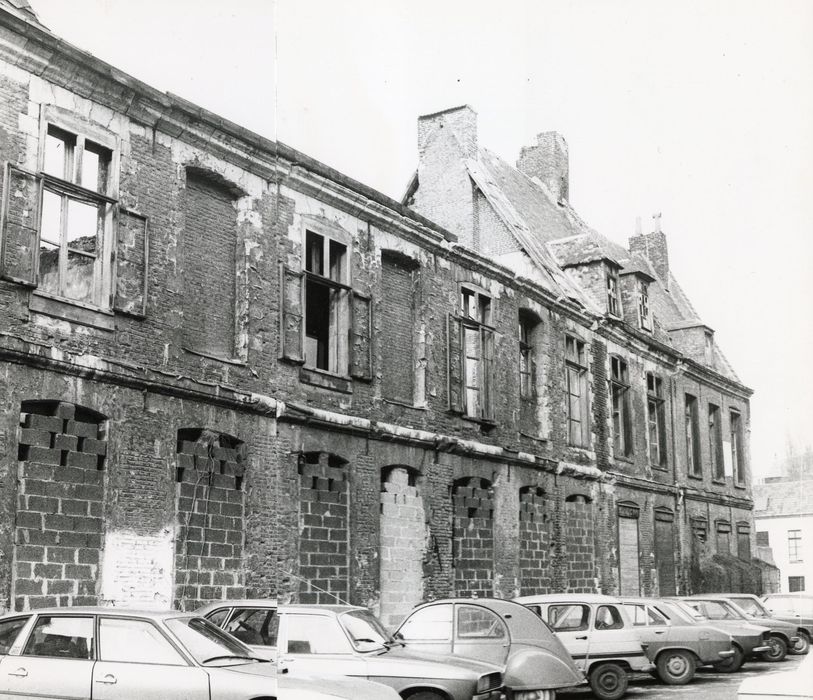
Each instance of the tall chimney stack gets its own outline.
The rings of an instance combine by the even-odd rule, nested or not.
[[[630,253],[648,259],[652,265],[655,272],[665,289],[669,290],[669,265],[667,239],[661,228],[661,213],[653,214],[653,232],[646,234],[641,233],[640,216],[636,220],[636,235],[629,238],[628,245]]]
[[[517,163],[518,170],[530,178],[537,178],[546,185],[557,202],[567,202],[569,195],[569,163],[568,146],[563,136],[556,131],[539,133],[536,138],[536,144],[522,148]]]

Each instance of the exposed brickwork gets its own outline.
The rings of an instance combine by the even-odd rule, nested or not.
[[[520,510],[519,514],[520,532],[520,547],[521,595],[551,592],[550,563],[550,549],[551,545],[550,528],[550,506],[548,496],[541,487],[524,487],[520,492]]]
[[[299,567],[300,586],[299,603],[327,603],[332,604],[349,599],[348,522],[348,490],[347,475],[343,461],[327,453],[305,453],[299,463],[300,489],[300,544]]]
[[[20,414],[19,447],[19,486],[16,518],[14,587],[15,607],[19,610],[53,606],[66,606],[96,604],[103,525],[104,472],[107,448],[105,419],[98,414],[67,403],[36,401],[24,403]]]
[[[574,496],[564,502],[564,552],[567,563],[567,590],[573,592],[590,592],[595,590],[595,580],[596,576],[592,503],[585,501],[583,496]]]
[[[485,479],[467,478],[456,483],[452,494],[454,509],[454,550],[455,594],[461,596],[476,594],[482,596],[491,595],[493,590],[493,574],[494,568],[493,497],[490,490],[491,486]]]

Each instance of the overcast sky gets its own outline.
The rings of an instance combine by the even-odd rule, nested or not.
[[[757,392],[752,401],[752,460],[756,476],[768,474],[790,438],[800,446],[813,442],[813,111],[813,3],[809,0],[660,1],[656,0],[542,0],[486,2],[482,0],[221,0],[31,0],[43,23],[60,36],[158,88],[176,93],[262,134],[280,140],[398,199],[416,165],[416,116],[467,102],[479,113],[480,143],[511,162],[538,131],[559,130],[570,147],[570,200],[588,224],[623,244],[634,231],[635,216],[642,216],[647,231],[653,212],[662,212],[672,269],[743,381]]]

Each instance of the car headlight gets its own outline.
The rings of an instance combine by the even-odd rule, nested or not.
[[[555,690],[531,690],[529,691],[520,691],[515,693],[511,696],[512,700],[554,700],[555,696]]]
[[[502,675],[499,671],[494,673],[486,674],[478,678],[476,689],[477,694],[482,693],[499,688],[502,684]]]

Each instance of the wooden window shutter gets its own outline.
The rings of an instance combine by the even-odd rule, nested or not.
[[[2,207],[2,214],[0,218],[0,277],[30,287],[37,287],[39,229],[40,225],[40,205],[42,197],[42,177],[6,162],[5,168]]]
[[[370,297],[361,294],[357,292],[352,292],[351,299],[351,327],[350,350],[350,375],[355,378],[366,380],[372,380],[372,349],[371,345],[372,325],[372,306]]]
[[[280,295],[281,301],[280,324],[280,354],[281,358],[300,363],[304,362],[304,272],[293,270],[280,263]]]
[[[463,372],[462,329],[461,320],[449,313],[447,323],[447,386],[448,406],[449,410],[461,413],[464,411]]]
[[[146,312],[149,254],[148,221],[146,217],[120,207],[118,211],[115,256],[115,283],[113,299],[113,307],[116,311],[144,318]]]
[[[482,412],[482,418],[489,420],[493,420],[495,415],[494,369],[494,332],[491,328],[481,327],[482,349],[482,375],[481,380],[483,393]]]

